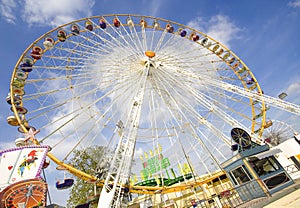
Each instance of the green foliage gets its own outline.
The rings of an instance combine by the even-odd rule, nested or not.
[[[69,162],[71,164],[76,168],[86,173],[93,175],[95,175],[95,171],[98,163],[104,152],[104,147],[100,146],[93,146],[95,147],[90,147],[82,151],[74,151],[73,155]],[[94,184],[92,184],[88,183],[81,179],[77,178],[76,179],[74,183],[74,184],[71,188],[69,198],[67,202],[67,206],[70,207],[74,207],[77,205],[81,204],[86,203],[87,199],[88,196],[93,195],[94,195]],[[100,188],[97,188],[97,193],[100,193]]]

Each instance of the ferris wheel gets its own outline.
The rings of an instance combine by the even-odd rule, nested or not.
[[[296,132],[294,128],[290,125],[285,122],[277,120],[272,120],[272,125],[268,128],[265,130],[263,135],[267,143],[273,146],[276,146],[285,141],[289,139],[293,138],[295,132]]]
[[[52,148],[48,155],[60,167],[85,180],[97,180],[100,185],[104,187],[101,196],[108,198],[108,205],[116,205],[124,190],[141,194],[163,193],[161,186],[150,186],[150,181],[166,178],[169,172],[173,177],[190,175],[195,176],[213,172],[220,169],[220,164],[232,156],[230,132],[232,128],[239,127],[248,132],[254,142],[260,143],[266,122],[266,113],[268,109],[259,84],[253,74],[243,61],[224,45],[206,34],[184,25],[164,19],[137,15],[119,15],[113,14],[80,19],[63,25],[49,31],[29,45],[17,62],[12,75],[9,95],[6,100],[11,106],[12,115],[8,117],[8,123],[17,127],[19,131],[27,136],[22,141],[18,140],[18,144],[27,145],[31,143],[48,145]],[[106,157],[99,161],[99,169],[107,171],[99,177],[75,168],[66,162],[75,150],[80,151],[96,145],[104,146]],[[173,189],[164,189],[166,193],[186,189],[185,185]],[[176,183],[162,180],[161,185]],[[145,187],[140,185],[145,181],[149,181]]]

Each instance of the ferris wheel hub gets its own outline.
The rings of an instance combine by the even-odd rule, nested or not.
[[[145,55],[150,58],[153,58],[155,56],[155,52],[151,51],[145,51]]]

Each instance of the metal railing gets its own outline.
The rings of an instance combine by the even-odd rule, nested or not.
[[[258,180],[251,180],[250,182],[244,183],[239,186],[226,190],[220,191],[222,192],[217,192],[214,194],[209,198],[204,199],[196,201],[197,200],[188,200],[185,207],[218,208],[229,208],[238,207],[244,204],[248,203],[252,201],[254,203],[258,201],[258,199],[263,199],[267,197],[266,193],[265,193],[259,185],[259,184]]]

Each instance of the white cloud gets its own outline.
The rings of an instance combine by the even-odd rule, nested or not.
[[[286,92],[288,96],[288,101],[290,101],[291,102],[299,105],[300,103],[300,82],[294,82],[290,84],[287,88]]]
[[[195,18],[193,21],[188,22],[188,26],[189,26],[200,31],[205,33],[223,44],[227,47],[230,48],[230,42],[231,40],[239,38],[238,33],[242,30],[236,26],[229,18],[229,17],[222,15],[217,15],[212,17],[207,21],[206,21],[200,17]]]
[[[290,94],[294,95],[296,94],[300,94],[300,84],[299,82],[297,83],[293,83],[288,86],[286,94],[287,92],[288,96]]]
[[[147,1],[149,0],[146,0],[142,1],[142,4],[146,6],[143,6],[143,10],[142,13],[144,14],[148,14],[152,16],[157,16],[158,12],[159,13],[161,6],[163,2],[159,0]]]
[[[14,14],[15,9],[17,6],[17,5],[14,0],[1,0],[0,4],[0,8],[1,16],[3,16],[7,22],[12,23],[14,24],[16,20],[16,16]]]
[[[11,141],[7,142],[1,141],[0,151],[10,149],[15,148],[14,140],[12,143]]]
[[[18,18],[21,18],[22,20],[30,25],[34,24],[43,25],[49,25],[54,27],[77,19],[92,15],[92,8],[95,4],[95,0],[66,0],[62,1],[52,0],[41,0],[37,1],[31,0],[22,0],[18,1],[18,5],[14,0],[2,0],[0,4],[0,9],[1,15],[5,18],[7,22],[11,23],[15,23]]]
[[[94,5],[95,1],[91,0],[86,1],[84,0],[66,0],[62,1],[52,0],[42,0],[38,1],[32,0],[24,0],[24,11],[22,15],[23,20],[31,24],[45,24],[55,26],[71,21],[78,18],[87,16],[91,16],[92,12],[91,9]]]
[[[300,0],[293,0],[295,1],[290,1],[288,4],[288,6],[295,8],[300,7]]]

